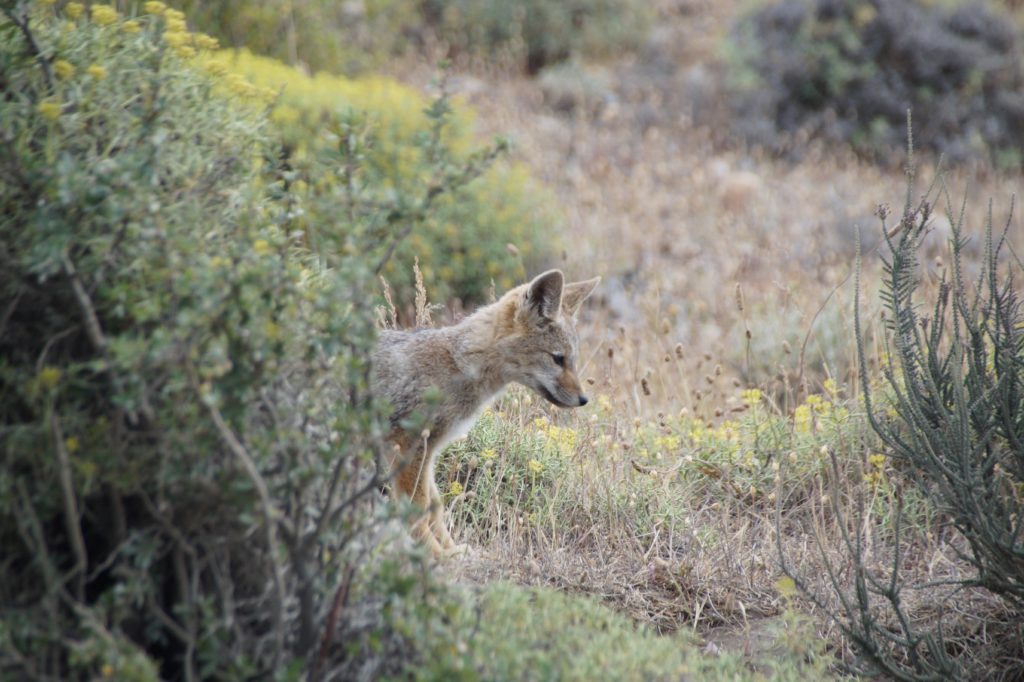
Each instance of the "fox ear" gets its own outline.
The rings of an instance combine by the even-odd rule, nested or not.
[[[564,313],[570,316],[575,316],[581,305],[592,293],[601,281],[600,276],[593,279],[571,283],[565,285],[562,300],[562,309]]]
[[[524,308],[531,311],[535,312],[543,318],[554,320],[558,316],[561,306],[564,281],[563,274],[558,270],[551,270],[539,275],[530,282],[524,297]]]

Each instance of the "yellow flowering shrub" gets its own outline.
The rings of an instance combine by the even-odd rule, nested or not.
[[[4,679],[241,679],[314,658],[291,648],[299,617],[290,607],[275,620],[267,600],[289,605],[313,599],[306,615],[315,622],[327,612],[350,550],[342,536],[365,524],[362,509],[341,524],[321,524],[329,479],[340,504],[382,453],[380,412],[367,395],[361,379],[375,330],[371,301],[378,282],[362,256],[363,236],[388,217],[369,201],[323,224],[355,234],[353,253],[335,255],[327,269],[301,238],[294,209],[306,199],[285,185],[286,168],[264,107],[240,100],[188,53],[214,44],[183,29],[187,22],[158,3],[124,22],[112,5],[15,3],[9,10],[24,30],[7,21],[0,45],[0,80],[15,96],[0,98],[7,173],[0,174],[0,294],[4,299],[4,333],[0,335],[4,466],[0,468],[0,646]],[[266,534],[284,528],[284,511],[310,553],[300,558]],[[309,164],[303,170],[310,184],[335,185],[334,166]],[[226,613],[215,574],[228,579],[235,604]],[[186,655],[174,633],[185,628],[202,651]],[[298,559],[314,578],[296,580]],[[179,577],[190,590],[167,589]],[[354,182],[374,182],[356,171]]]
[[[828,452],[838,444],[854,444],[865,427],[863,420],[854,418],[832,384],[826,386],[826,395],[811,394],[787,416],[773,406],[759,389],[747,389],[739,393],[739,405],[731,417],[716,421],[708,421],[687,413],[654,421],[638,422],[626,444],[632,457],[657,470],[670,469],[686,480],[705,483],[725,495],[742,497],[751,502],[758,502],[779,482],[793,485],[825,470],[829,464]]]
[[[400,244],[383,273],[403,301],[412,301],[414,259],[418,257],[430,299],[442,301],[452,297],[480,301],[493,281],[500,291],[517,284],[548,261],[556,247],[548,235],[551,225],[559,220],[550,197],[521,165],[497,164],[460,191],[438,195],[422,225]],[[338,138],[329,132],[329,122],[349,111],[365,111],[370,141],[363,169],[382,193],[407,193],[410,189],[432,181],[435,174],[421,140],[431,135],[431,121],[423,113],[429,103],[419,92],[381,75],[349,79],[324,73],[309,75],[275,60],[243,50],[215,52],[202,60],[208,71],[230,71],[225,83],[238,94],[273,100],[271,119],[297,169],[316,154],[333,153]],[[465,159],[474,145],[471,133],[472,112],[457,103],[439,140],[446,153],[457,159]],[[307,184],[308,212],[323,188]],[[347,235],[327,235],[318,236],[342,249]]]
[[[118,20],[119,14],[115,8],[109,5],[101,4],[95,4],[91,6],[91,17],[92,21],[99,25],[104,26],[110,25]]]

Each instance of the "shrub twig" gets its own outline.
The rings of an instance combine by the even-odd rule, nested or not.
[[[281,516],[272,501],[267,487],[255,463],[245,448],[224,420],[218,408],[210,401],[200,396],[224,442],[239,461],[258,494],[264,516],[268,558],[272,567],[273,598],[271,608],[275,644],[271,667],[274,671],[279,667],[284,650],[284,610],[285,590],[283,568],[277,554],[277,519]]]
[[[84,599],[85,578],[88,570],[88,557],[85,543],[80,524],[80,512],[71,471],[69,454],[66,447],[58,416],[51,405],[48,410],[48,419],[57,456],[59,475],[59,482],[62,493],[66,528],[76,560],[70,574],[77,574],[75,595],[80,600]]]
[[[11,7],[4,7],[2,11],[8,18],[21,32],[25,38],[30,53],[35,56],[42,69],[47,87],[49,91],[53,91],[54,87],[54,79],[51,67],[49,62],[43,54],[30,28],[27,14],[27,10],[22,3],[18,3],[18,7],[22,8],[24,13],[19,17]]]

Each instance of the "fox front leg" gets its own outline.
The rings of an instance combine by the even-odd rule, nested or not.
[[[428,456],[410,457],[403,451],[400,461],[395,463],[400,467],[395,475],[394,488],[399,495],[407,498],[422,511],[411,524],[410,532],[413,537],[428,547],[434,557],[441,557],[445,555],[445,548],[440,542],[433,528],[433,516],[431,488],[427,481],[432,482],[432,474]],[[426,476],[429,471],[430,477]]]

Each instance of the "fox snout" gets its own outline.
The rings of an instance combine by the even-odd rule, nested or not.
[[[542,383],[539,392],[550,402],[560,407],[566,408],[581,407],[589,403],[589,398],[583,394],[578,380],[572,372],[564,371],[555,382],[555,391],[548,390]]]

